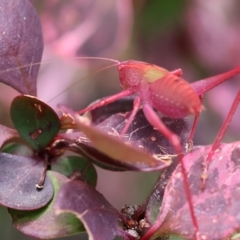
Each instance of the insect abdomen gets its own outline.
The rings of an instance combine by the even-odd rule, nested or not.
[[[198,96],[190,84],[183,79],[172,74],[168,74],[163,77],[149,84],[149,93],[153,107],[165,115],[172,118],[182,118],[192,114],[195,115],[202,110],[202,105]]]

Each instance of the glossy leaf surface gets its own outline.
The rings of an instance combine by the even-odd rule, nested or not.
[[[147,121],[142,110],[140,110],[137,114],[133,122],[127,132],[123,137],[122,140],[127,144],[142,150],[148,153],[153,156],[159,157],[166,155],[174,155],[175,151],[169,142],[159,131],[154,129]],[[111,136],[119,136],[127,120],[127,115],[120,114],[114,114],[102,122],[97,125],[97,128]],[[183,148],[185,148],[187,142],[188,132],[188,128],[187,123],[185,119],[173,119],[159,116],[166,126],[180,137]]]
[[[33,158],[29,158],[10,154],[4,153],[0,153],[0,204],[14,209],[25,210],[29,210],[38,209],[46,205],[51,199],[53,195],[53,187],[52,183],[50,179],[47,174],[44,184],[44,188],[40,191],[36,189],[36,184],[38,183],[43,171],[44,167],[44,162]]]
[[[54,172],[49,172],[49,175],[53,183],[54,187],[54,196],[51,202],[46,206],[40,209],[33,211],[21,211],[17,210],[9,209],[9,213],[10,213],[13,219],[13,226],[23,233],[36,238],[44,239],[57,238],[71,235],[79,233],[86,231],[83,226],[79,220],[72,214],[68,213],[64,213],[56,216],[53,206],[58,192],[62,185],[69,181],[66,177],[58,173]]]
[[[76,123],[79,130],[83,131],[92,142],[95,148],[109,157],[115,159],[120,162],[124,165],[134,166],[135,169],[141,171],[149,171],[161,169],[167,167],[172,162],[168,161],[158,160],[154,158],[145,152],[136,148],[134,148],[126,144],[118,138],[107,134],[99,130],[95,127],[89,126],[82,122],[76,118]]]
[[[130,156],[136,151],[146,153],[154,157],[159,160],[159,164],[162,163],[161,158],[166,163],[171,160],[174,155],[174,151],[167,139],[162,136],[162,134],[155,130],[149,125],[144,116],[142,112],[138,112],[136,119],[131,127],[120,143],[124,149],[126,145]],[[118,153],[111,157],[105,155],[102,153],[97,151],[91,141],[82,134],[74,132],[76,133],[69,133],[67,137],[66,135],[63,136],[73,140],[77,140],[78,145],[82,152],[82,154],[87,156],[95,163],[100,166],[108,169],[117,170],[149,171],[155,167],[149,169],[149,166],[145,165],[140,166],[140,165],[133,162],[128,162],[127,158],[123,161],[118,161]],[[104,133],[109,135],[105,136],[111,140],[114,135],[119,135],[123,126],[124,119],[121,114],[115,114],[110,117],[103,122],[97,125],[97,129],[99,129]],[[181,119],[177,120],[172,120],[167,118],[163,120],[167,123],[166,124],[176,131],[182,130],[181,126],[186,126],[184,120]],[[187,144],[186,143],[187,135],[187,131],[183,131],[182,134],[183,143]],[[157,163],[157,169],[159,166]]]
[[[105,106],[96,109],[87,114],[87,117],[97,126],[93,127],[86,126],[91,132],[91,137],[96,138],[95,140],[91,139],[85,131],[86,137],[83,133],[75,132],[67,133],[60,136],[71,141],[76,141],[83,155],[87,156],[95,163],[105,168],[113,170],[124,170],[147,171],[155,170],[163,168],[168,164],[168,160],[171,160],[174,150],[168,140],[151,126],[146,119],[142,111],[139,112],[125,135],[120,139],[120,134],[128,117],[128,113],[125,112],[132,109],[133,97],[127,97]],[[183,149],[185,149],[189,132],[187,122],[183,119],[174,120],[167,118],[162,118],[165,124],[175,133],[180,136]],[[146,162],[141,165],[141,160],[146,156]],[[103,146],[98,146],[95,144],[103,144],[106,143],[105,147]],[[83,132],[86,130],[80,128]],[[125,156],[121,155],[125,152]]]
[[[60,122],[58,117],[54,110],[49,106],[43,102],[36,98],[31,96],[21,95],[23,96],[18,96],[12,101],[10,112],[12,120],[16,128],[23,139],[27,142],[36,150],[43,150],[58,132],[60,128]]]

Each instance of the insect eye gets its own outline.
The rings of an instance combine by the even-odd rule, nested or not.
[[[121,63],[118,67],[118,70],[122,70],[124,67],[123,63],[122,65]]]

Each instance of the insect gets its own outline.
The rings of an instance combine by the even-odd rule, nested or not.
[[[170,72],[165,69],[152,64],[130,60],[123,62],[117,62],[117,67],[119,75],[120,84],[123,90],[119,93],[109,97],[97,103],[78,112],[80,114],[110,103],[122,97],[128,96],[133,94],[137,95],[134,101],[133,109],[125,126],[122,131],[122,134],[124,134],[133,120],[138,110],[142,107],[145,116],[151,125],[157,129],[167,138],[174,148],[178,156],[179,161],[181,164],[185,192],[188,202],[193,225],[195,228],[195,234],[196,240],[199,230],[198,223],[195,214],[189,185],[183,159],[183,155],[179,138],[165,126],[154,110],[155,109],[168,117],[175,118],[183,118],[189,115],[194,115],[195,119],[191,135],[190,134],[189,140],[191,141],[194,133],[199,115],[204,108],[201,102],[202,94],[240,72],[240,67],[238,67],[225,73],[212,77],[198,81],[190,85],[190,84],[180,77],[181,75],[181,70],[177,70]],[[204,189],[206,178],[207,180],[207,169],[212,156],[217,147],[220,142],[223,135],[237,107],[240,100],[240,91],[236,97],[228,116],[219,133],[205,161],[205,165],[203,169],[202,180],[202,188]]]
[[[180,162],[182,171],[185,193],[187,197],[190,212],[196,236],[199,230],[191,197],[191,193],[183,160],[183,153],[180,142],[179,137],[168,129],[161,120],[155,111],[156,110],[171,118],[183,118],[189,115],[194,115],[195,119],[192,131],[189,139],[191,142],[194,133],[199,115],[204,108],[202,104],[201,97],[204,93],[215,87],[240,72],[240,67],[235,68],[225,73],[201,80],[190,84],[181,77],[182,73],[180,69],[171,72],[156,65],[138,61],[130,60],[122,62],[113,59],[88,57],[78,58],[79,59],[86,59],[105,60],[114,62],[114,64],[103,69],[117,66],[119,76],[120,84],[122,88],[121,92],[106,98],[97,103],[79,111],[78,113],[82,114],[86,112],[115,101],[123,97],[135,94],[134,106],[126,124],[123,129],[121,135],[125,133],[130,125],[139,109],[142,108],[146,118],[153,127],[157,129],[167,138],[174,148]],[[205,161],[205,165],[202,176],[203,182],[203,189],[207,176],[207,168],[212,156],[224,133],[230,121],[240,100],[240,91],[236,97],[228,116],[219,133]]]

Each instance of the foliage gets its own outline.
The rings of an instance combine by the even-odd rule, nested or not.
[[[60,105],[58,113],[47,104],[37,98],[37,77],[39,65],[37,63],[41,60],[43,45],[40,22],[32,5],[26,0],[20,2],[3,0],[0,4],[0,21],[6,32],[0,40],[4,50],[1,60],[1,68],[8,70],[0,72],[0,81],[12,87],[21,94],[13,99],[9,110],[15,129],[0,125],[0,185],[0,204],[6,207],[13,219],[13,226],[27,235],[38,238],[55,238],[87,232],[90,239],[114,239],[115,235],[127,239],[156,239],[168,239],[169,235],[176,234],[189,239],[194,239],[194,229],[183,185],[180,168],[173,148],[165,137],[148,123],[141,109],[124,136],[119,138],[133,104],[133,97],[127,97],[96,109],[85,115],[80,117],[67,107]],[[209,167],[207,184],[203,192],[200,187],[201,183],[202,162],[209,151],[210,147],[201,147],[188,154],[188,144],[189,128],[186,119],[172,119],[159,115],[167,127],[179,136],[182,148],[186,150],[184,159],[187,169],[193,202],[199,226],[199,234],[202,239],[220,239],[231,237],[239,228],[238,199],[239,143],[222,144]],[[140,206],[126,206],[120,211],[114,208],[102,194],[96,190],[97,176],[95,166],[112,171],[162,171],[151,194]],[[27,146],[28,151],[19,152],[19,148],[23,149]],[[31,27],[26,26],[26,22],[31,22]],[[192,84],[193,88],[197,89],[197,85]],[[12,34],[17,31],[18,35]]]

